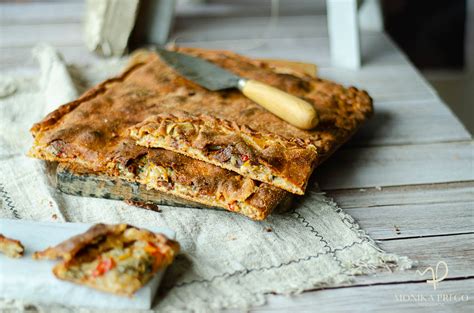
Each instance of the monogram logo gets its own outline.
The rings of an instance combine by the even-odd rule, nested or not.
[[[422,272],[418,270],[416,271],[420,276],[424,276],[427,272],[431,272],[432,279],[425,281],[429,284],[433,284],[433,287],[435,291],[437,287],[437,284],[445,279],[448,275],[448,267],[447,263],[443,261],[439,261],[434,270],[431,266],[427,268]],[[442,277],[440,277],[439,273],[440,265],[444,266],[444,273]]]

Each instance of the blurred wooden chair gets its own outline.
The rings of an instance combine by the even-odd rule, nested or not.
[[[358,69],[361,65],[360,29],[374,30],[379,31],[383,31],[383,19],[379,0],[367,0],[363,1],[351,0],[326,0],[327,8],[327,19],[330,44],[331,61],[334,66],[352,69]]]

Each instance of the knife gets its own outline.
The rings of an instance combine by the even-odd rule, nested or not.
[[[263,83],[255,80],[242,78],[237,75],[201,58],[195,57],[185,54],[167,50],[158,47],[156,50],[163,61],[173,68],[183,76],[209,90],[213,91],[222,90],[230,88],[237,88],[246,96],[280,118],[299,128],[307,130],[314,128],[319,122],[318,116],[314,107],[309,103],[295,96],[289,94],[281,90]]]

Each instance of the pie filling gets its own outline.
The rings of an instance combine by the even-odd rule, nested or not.
[[[232,144],[222,145],[207,145],[201,149],[192,146],[187,136],[177,132],[172,132],[173,128],[167,127],[167,132],[169,135],[160,134],[158,130],[151,133],[134,129],[131,130],[131,136],[137,140],[137,144],[146,147],[167,149],[190,156],[197,159],[234,171],[244,176],[247,176],[259,181],[267,182],[275,186],[296,194],[304,195],[304,187],[299,186],[284,178],[269,166],[262,164],[249,154],[241,153],[234,149]],[[250,136],[244,136],[245,141],[251,141]],[[182,126],[178,124],[178,127]]]
[[[226,208],[230,211],[243,214],[253,219],[260,220],[265,218],[264,212],[257,211],[254,207],[246,202],[245,199],[237,199],[233,197],[226,196],[223,192],[210,192],[202,189],[194,185],[186,185],[179,182],[176,178],[175,171],[171,168],[160,166],[150,161],[144,157],[138,161],[137,169],[133,170],[120,164],[117,167],[121,177],[131,181],[134,181],[146,186],[147,189],[153,189],[176,195],[180,197],[214,207]],[[257,191],[258,186],[254,186],[252,191],[245,193],[250,196]]]
[[[186,185],[179,182],[176,178],[175,172],[172,168],[160,166],[152,162],[148,162],[146,155],[139,160],[138,159],[136,168],[130,168],[120,163],[112,162],[107,163],[107,167],[111,172],[118,171],[119,177],[132,182],[137,182],[146,186],[147,189],[153,189],[171,194],[192,201],[204,204],[212,207],[225,208],[230,211],[240,213],[256,220],[262,220],[266,217],[266,213],[250,204],[244,201],[257,191],[258,186],[254,186],[252,190],[240,193],[240,197],[226,197],[225,192],[211,192],[199,188],[193,185]],[[53,161],[73,161],[87,168],[91,165],[84,161],[79,158],[72,158],[62,150],[58,150],[54,145],[40,146],[35,145],[30,152],[30,155],[43,159]]]
[[[120,234],[103,236],[98,239],[96,243],[88,245],[78,252],[72,260],[66,262],[60,263],[54,268],[54,272],[59,278],[87,285],[97,289],[118,294],[130,296],[150,280],[154,274],[161,268],[170,264],[172,260],[158,244],[150,240],[134,238],[134,232],[139,231],[133,227]]]

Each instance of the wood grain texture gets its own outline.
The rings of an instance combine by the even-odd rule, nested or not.
[[[439,100],[423,100],[419,101],[379,101],[374,103],[374,115],[355,135],[349,144],[353,146],[376,145],[412,144],[436,142],[471,140],[471,136],[451,111]]]
[[[177,19],[171,38],[183,41],[205,41],[216,40],[239,39],[283,38],[325,37],[327,37],[327,25],[325,15],[319,16],[280,16],[275,24],[269,17],[247,17],[243,19],[242,17],[208,17],[202,18],[186,17],[181,19]]]
[[[47,42],[54,46],[73,46],[82,45],[82,26],[80,23],[72,22],[64,22],[66,23],[48,24],[41,24],[33,25],[17,24],[3,25],[0,28],[0,47],[31,47],[38,43],[40,37],[42,42]]]
[[[471,201],[465,202],[399,205],[389,206],[377,206],[369,208],[353,208],[349,212],[358,222],[362,228],[368,232],[371,237],[378,240],[424,236],[444,235],[462,233],[474,232],[473,221],[474,223],[474,213],[472,209],[474,198]]]
[[[440,236],[421,238],[400,239],[380,242],[379,246],[383,249],[399,255],[405,255],[416,262],[415,266],[411,269],[394,273],[387,270],[371,275],[354,277],[356,284],[364,285],[378,283],[409,282],[426,280],[428,275],[423,277],[416,273],[417,269],[423,269],[429,266],[435,266],[439,261],[443,261],[447,263],[449,269],[447,278],[461,278],[474,276],[474,268],[471,261],[474,257],[474,251],[469,244],[474,238],[474,234],[466,234],[462,235]]]
[[[150,203],[157,205],[182,206],[187,207],[210,208],[204,205],[195,203],[175,196],[158,191],[152,190],[147,190],[145,186],[120,179],[113,179],[107,176],[99,175],[92,173],[77,173],[61,165],[50,174],[55,175],[56,187],[62,192],[73,195],[89,197],[93,197],[117,200],[133,201],[138,204],[141,203],[145,204]]]
[[[407,270],[393,272],[388,269],[380,269],[375,273],[367,275],[353,276],[352,280],[338,284],[326,290],[332,290],[343,287],[355,287],[412,283],[425,283],[429,275],[422,276],[415,271],[419,270],[423,270],[429,266],[435,266],[440,261],[444,261],[448,266],[448,274],[447,279],[461,279],[474,276],[474,271],[468,258],[474,258],[474,251],[467,243],[474,238],[474,234],[468,234],[464,235],[442,236],[436,237],[403,239],[381,242],[380,247],[386,250],[401,255],[405,255],[418,263],[412,268]],[[433,286],[427,285],[426,286],[433,290]],[[326,288],[319,288],[317,292]],[[309,291],[305,293],[312,293],[315,291]]]
[[[429,86],[425,79],[410,65],[382,66],[375,65],[371,66],[367,65],[362,67],[359,71],[354,71],[331,67],[320,67],[319,76],[339,82],[345,85],[357,86],[357,88],[364,89],[368,91],[375,101],[375,105],[380,101],[424,100],[436,100],[439,98],[433,88]]]
[[[242,93],[247,97],[263,107],[275,115],[294,126],[306,130],[312,129],[318,124],[319,120],[317,112],[311,104],[304,100],[274,87],[255,80],[247,80],[245,84],[241,89]]]
[[[313,312],[317,304],[317,312],[366,312],[370,308],[376,311],[391,308],[401,311],[412,312],[412,308],[417,308],[422,312],[433,312],[433,306],[423,307],[416,303],[405,303],[396,301],[395,294],[412,293],[439,294],[437,293],[465,294],[469,295],[469,301],[462,303],[446,303],[442,308],[442,313],[451,310],[455,312],[473,305],[472,294],[473,279],[462,280],[467,277],[474,277],[474,272],[471,261],[474,257],[474,252],[468,243],[474,239],[474,234],[469,235],[447,236],[407,239],[388,241],[379,244],[383,249],[399,254],[405,255],[418,262],[416,267],[409,270],[393,273],[389,271],[382,271],[376,274],[365,276],[355,276],[351,283],[344,283],[334,288],[306,292],[301,295],[290,298],[284,296],[274,295],[270,297],[267,306],[254,308],[252,312]],[[426,280],[430,278],[428,274],[424,276],[419,275],[416,270],[423,270],[429,266],[435,266],[440,261],[447,262],[449,271],[446,280],[439,283],[437,291],[434,291],[432,285],[427,285]],[[389,306],[384,306],[387,301],[391,302]],[[437,309],[441,308],[438,304]]]
[[[361,148],[345,148],[338,151],[324,164],[315,170],[314,178],[320,185],[323,190],[405,185],[463,181],[469,181],[474,180],[473,160],[473,141],[465,142],[440,143],[420,145],[389,146]]]
[[[184,38],[179,37],[179,33],[177,33],[177,44],[189,46],[213,49],[229,49],[252,57],[261,58],[291,58],[297,60],[316,63],[319,66],[331,67],[331,63],[329,51],[329,40],[327,36],[319,37],[291,38],[270,38],[248,39],[232,39],[232,36],[222,40],[188,41]],[[365,61],[365,65],[369,66],[408,65],[408,62],[405,56],[394,48],[394,46],[390,39],[383,33],[363,31],[361,34],[361,50]]]
[[[401,284],[385,285],[331,289],[309,292],[294,297],[272,296],[265,307],[252,309],[251,312],[327,312],[335,313],[340,312],[433,312],[457,312],[455,313],[471,312],[474,308],[472,299],[474,295],[474,278],[463,280],[443,281],[439,289],[435,292],[432,287],[424,282]],[[459,300],[464,295],[463,299],[469,298],[469,301],[437,301],[439,294],[442,300],[443,294],[457,295]],[[432,295],[435,301],[430,300]],[[403,300],[399,300],[401,296]]]
[[[24,3],[18,2],[14,3],[10,2],[1,4],[0,13],[1,14],[0,25],[24,24],[28,25],[47,24],[54,24],[68,22],[81,23],[85,5],[83,1],[70,1],[54,2],[30,2]]]
[[[386,187],[379,190],[374,188],[363,189],[365,188],[346,190],[339,190],[329,191],[328,195],[334,199],[344,209],[349,210],[352,208],[367,208],[377,206],[404,205],[411,204],[451,203],[462,202],[474,202],[474,181],[467,182],[445,183],[438,184],[417,185]]]

